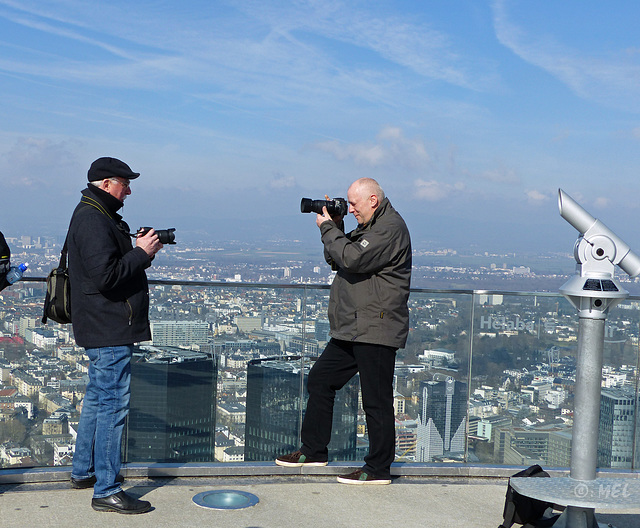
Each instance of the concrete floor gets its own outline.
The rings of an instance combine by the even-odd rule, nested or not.
[[[0,528],[83,527],[173,527],[276,528],[307,527],[351,528],[355,527],[450,528],[495,528],[501,523],[507,479],[399,477],[389,486],[348,486],[337,483],[334,477],[293,475],[264,477],[128,478],[124,487],[130,494],[152,502],[153,509],[144,515],[126,515],[94,512],[90,505],[92,490],[72,490],[67,483],[0,484]],[[238,510],[213,510],[196,505],[192,500],[196,494],[213,490],[237,490],[252,493],[260,499],[258,505]],[[640,525],[640,510],[616,512],[597,512],[598,523],[609,523],[617,528],[635,528]]]

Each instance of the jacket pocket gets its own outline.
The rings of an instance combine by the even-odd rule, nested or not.
[[[128,324],[131,327],[134,315],[134,314],[132,306],[128,299],[127,298],[124,302],[123,300],[123,305]]]

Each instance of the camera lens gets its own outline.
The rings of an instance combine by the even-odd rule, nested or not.
[[[164,230],[157,230],[156,233],[161,244],[175,244],[175,228],[172,228]]]
[[[333,216],[337,215],[344,216],[348,213],[348,206],[347,201],[343,198],[335,198],[331,200],[314,200],[307,198],[302,198],[300,207],[302,213],[309,213],[314,212],[321,215],[323,211],[323,207],[326,207],[329,215]]]
[[[313,204],[313,200],[312,200],[308,198],[302,198],[300,208],[302,213],[308,213],[312,212]]]

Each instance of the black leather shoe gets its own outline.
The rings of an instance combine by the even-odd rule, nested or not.
[[[104,498],[93,498],[91,504],[93,509],[97,511],[108,512],[115,512],[125,514],[137,514],[144,513],[150,510],[151,506],[150,502],[137,499],[128,495],[123,490],[117,493]]]
[[[95,475],[88,478],[80,479],[76,479],[71,476],[71,484],[72,488],[77,489],[85,489],[93,487],[95,484],[97,479],[96,479]],[[125,479],[121,474],[118,474],[115,479],[115,483],[123,483]]]

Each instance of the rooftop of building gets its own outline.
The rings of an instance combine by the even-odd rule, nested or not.
[[[227,474],[212,475],[205,469],[193,467],[192,471],[149,467],[132,467],[123,471],[126,477],[123,487],[131,495],[152,502],[152,511],[141,515],[109,515],[93,511],[91,507],[92,491],[70,489],[68,469],[54,468],[27,470],[4,470],[0,475],[0,507],[2,528],[63,527],[128,527],[223,526],[227,528],[289,528],[305,526],[351,527],[356,526],[422,528],[436,527],[457,528],[494,528],[501,523],[507,482],[506,475],[519,468],[501,468],[495,471],[468,467],[442,466],[431,475],[428,468],[395,469],[391,486],[346,486],[336,482],[335,475],[351,468],[342,464],[332,464],[326,468],[281,468],[264,463],[250,464],[227,464]],[[199,494],[229,490],[251,494],[259,498],[256,505],[241,509],[215,509],[199,506],[194,500]],[[638,527],[640,520],[640,509],[597,510],[596,517],[601,526],[621,528]],[[620,478],[637,478],[638,474],[624,473]]]
[[[326,472],[281,471],[272,464],[229,463],[216,474],[189,469],[167,474],[159,464],[152,464],[141,470],[126,469],[126,489],[134,495],[151,501],[154,510],[142,516],[106,515],[94,512],[90,506],[91,492],[87,490],[71,490],[68,483],[68,469],[43,467],[20,474],[8,469],[0,469],[0,527],[79,526],[142,526],[151,523],[155,526],[190,526],[205,522],[207,526],[255,528],[299,526],[397,526],[494,527],[500,524],[508,476],[521,469],[502,466],[498,473],[460,463],[451,470],[442,464],[438,470],[418,464],[398,466],[392,486],[373,487],[345,486],[335,482],[335,473],[345,473],[346,466],[330,464]],[[260,499],[258,505],[243,510],[229,511],[207,510],[194,504],[193,497],[203,491],[231,489],[253,493]],[[640,526],[640,510],[598,510],[598,519],[619,528]],[[508,335],[506,325],[491,328],[495,336],[504,331]],[[469,366],[469,372],[459,374],[470,380],[474,373]],[[443,293],[420,291],[417,295],[428,296]],[[505,413],[513,413],[517,408],[511,403]],[[219,408],[225,410],[230,403],[219,401]],[[639,478],[639,473],[629,472],[625,477]],[[538,303],[540,294],[527,294]],[[467,335],[474,335],[474,326],[469,326]],[[478,306],[472,297],[467,307]],[[635,330],[627,337],[637,339]],[[520,455],[524,449],[519,448],[513,452]],[[476,348],[474,357],[481,356]],[[414,365],[404,365],[408,371]],[[526,296],[514,293],[514,297]]]

